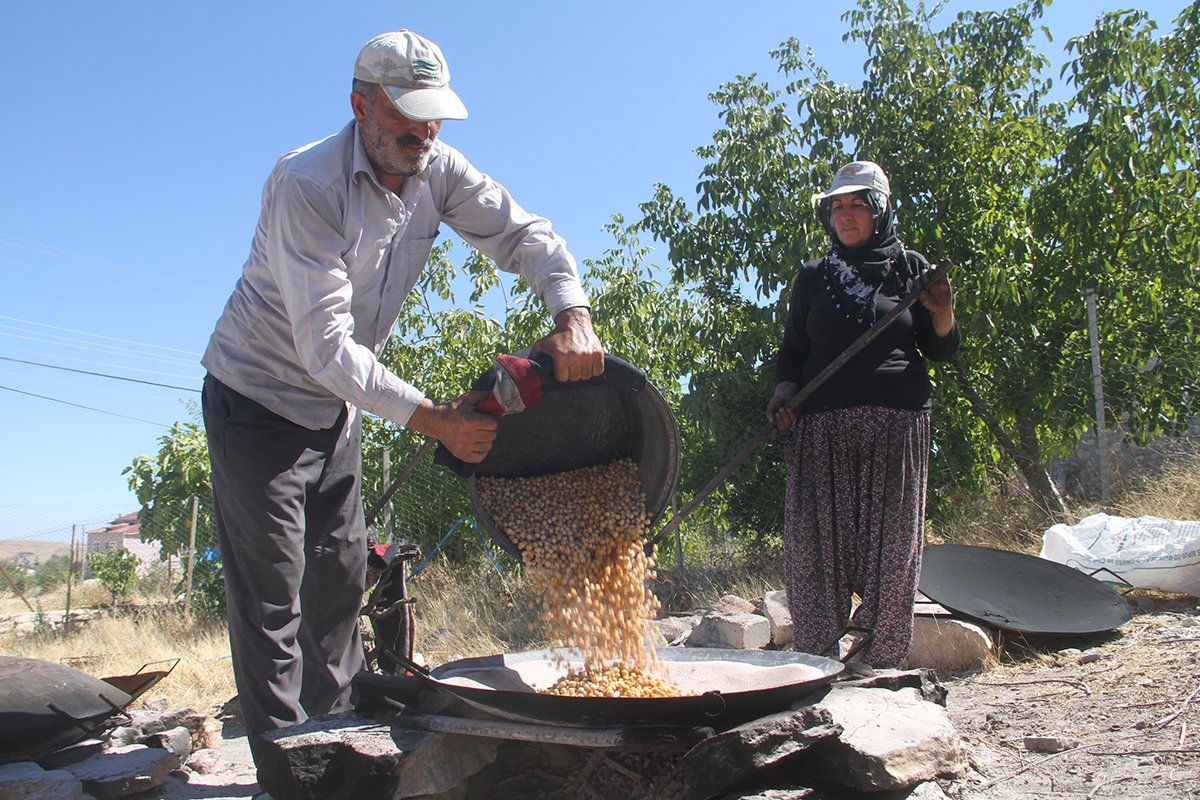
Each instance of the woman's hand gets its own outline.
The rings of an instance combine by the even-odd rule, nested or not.
[[[935,281],[929,281],[931,273],[927,272],[917,277],[916,282],[921,291],[919,298],[920,303],[930,312],[935,333],[940,337],[948,336],[954,328],[955,319],[952,287],[946,275]]]
[[[787,430],[794,424],[796,417],[795,411],[786,404],[801,390],[799,384],[791,382],[781,382],[776,385],[774,393],[768,404],[766,413],[768,420],[772,425],[774,432],[779,433]]]

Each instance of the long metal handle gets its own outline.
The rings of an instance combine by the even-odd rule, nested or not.
[[[379,513],[399,488],[428,454],[431,449],[437,444],[437,440],[431,437],[427,437],[413,458],[396,479],[387,489],[368,512],[365,519],[366,526],[371,527]]]
[[[854,341],[836,358],[802,388],[787,404],[789,409],[796,409],[848,362],[869,345],[903,313],[918,300],[922,290],[920,286],[916,286],[891,310]],[[742,465],[773,430],[774,424],[768,421],[750,440],[702,489],[649,540],[650,545],[656,543],[672,533],[685,518],[738,468]],[[924,285],[932,284],[946,277],[952,266],[948,261],[938,265],[924,275]]]

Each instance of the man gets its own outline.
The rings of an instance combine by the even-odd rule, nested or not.
[[[361,499],[360,413],[366,411],[435,438],[465,462],[482,462],[495,439],[496,419],[475,411],[476,394],[436,403],[377,361],[404,301],[425,265],[442,221],[508,271],[520,273],[545,303],[554,321],[554,330],[532,347],[552,356],[558,380],[584,380],[603,372],[603,350],[594,332],[574,260],[546,220],[526,212],[498,185],[438,138],[443,119],[466,119],[466,108],[449,86],[449,71],[439,47],[410,31],[375,36],[358,53],[350,102],[354,118],[340,133],[282,156],[268,179],[250,255],[201,360],[207,371],[202,405],[212,464],[217,526],[225,577],[233,667],[249,737],[348,707],[349,681],[364,665],[357,620],[365,576],[366,536]]]

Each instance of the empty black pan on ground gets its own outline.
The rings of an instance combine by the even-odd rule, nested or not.
[[[1001,629],[1028,634],[1090,634],[1114,629],[1131,620],[1131,611],[1125,598],[1100,580],[1062,564],[1026,554],[969,545],[945,544],[928,546],[924,552],[919,588],[926,597],[949,610]]]

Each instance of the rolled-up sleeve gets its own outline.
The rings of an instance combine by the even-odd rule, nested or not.
[[[518,204],[503,186],[475,168],[460,154],[451,148],[445,148],[445,196],[442,209],[443,219],[465,240],[494,260],[500,269],[521,275],[545,304],[552,318],[566,308],[590,305],[581,285],[577,265],[563,238],[553,231],[550,222],[543,217],[528,212]]]

